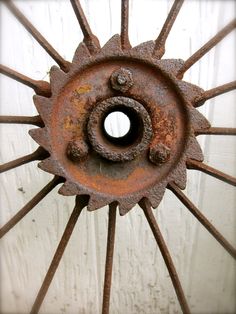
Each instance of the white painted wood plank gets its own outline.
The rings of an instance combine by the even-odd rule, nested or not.
[[[171,252],[193,313],[236,313],[236,301],[235,264],[232,259],[174,197],[168,191],[155,214]],[[1,254],[0,313],[27,313],[30,309],[61,236],[73,206],[73,198],[59,196],[56,189],[45,199],[1,241]],[[166,269],[161,256],[141,210],[137,207],[124,217],[118,217],[111,305],[111,313],[143,313],[147,314],[160,313],[177,313],[181,312]],[[107,224],[107,207],[93,213],[83,212],[42,307],[41,313],[101,313],[102,286],[103,282]],[[185,3],[169,37],[165,58],[187,58],[235,16],[235,1],[192,1]],[[20,1],[16,3],[53,45],[67,60],[71,60],[74,50],[83,38],[69,1]],[[1,62],[36,79],[47,79],[47,73],[54,62],[1,4]],[[188,185],[186,193],[231,243],[236,244],[235,230],[236,224],[235,210],[236,196],[233,188],[202,174],[188,171]],[[0,221],[2,225],[9,219],[51,179],[50,175],[37,169],[35,162],[1,175],[0,195],[1,199]],[[234,80],[236,72],[235,55],[236,45],[235,33],[230,35],[186,73],[185,79],[206,89]],[[171,6],[172,1],[147,0],[131,0],[130,38],[133,45],[156,37]],[[120,31],[120,0],[83,0],[82,3],[92,28],[103,44],[114,34]],[[206,162],[232,175],[236,175],[236,143],[232,137],[202,137],[198,138],[206,155]],[[1,114],[20,114],[29,115],[37,113],[32,104],[32,90],[10,79],[0,76]],[[24,126],[0,125],[1,162],[5,162],[30,152],[37,146],[26,133],[30,127]],[[199,110],[207,116],[214,126],[236,126],[235,91],[209,101]]]

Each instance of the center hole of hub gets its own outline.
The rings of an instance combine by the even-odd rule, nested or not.
[[[120,162],[131,161],[147,149],[152,137],[152,124],[148,113],[142,104],[135,100],[127,97],[118,96],[108,98],[97,104],[90,114],[87,125],[88,138],[93,148],[93,150],[101,156],[109,160],[116,162]]]
[[[117,138],[121,138],[128,134],[129,130],[130,132],[131,123],[129,117],[124,113],[120,111],[114,111],[110,113],[109,113],[105,119],[104,123],[104,127],[105,131],[110,137]]]
[[[104,139],[117,147],[123,147],[134,146],[139,143],[143,136],[143,122],[142,118],[137,110],[131,107],[120,104],[107,113],[102,121],[102,125],[101,125],[103,133]]]

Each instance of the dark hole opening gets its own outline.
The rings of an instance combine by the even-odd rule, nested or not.
[[[141,140],[143,133],[143,122],[139,114],[132,108],[124,106],[117,106],[109,111],[104,118],[102,125],[103,132],[107,140],[111,143],[117,146],[128,146],[135,145]]]

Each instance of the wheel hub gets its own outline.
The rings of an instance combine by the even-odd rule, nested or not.
[[[39,164],[40,168],[65,178],[66,182],[61,188],[59,192],[64,195],[89,195],[90,199],[88,207],[91,211],[113,202],[119,202],[120,214],[124,214],[144,197],[148,198],[153,207],[157,207],[169,182],[175,182],[179,187],[184,188],[186,181],[186,159],[190,158],[198,160],[203,160],[201,150],[194,136],[194,127],[208,128],[209,124],[203,116],[191,105],[190,100],[203,92],[197,87],[179,80],[174,76],[182,64],[182,60],[155,60],[149,53],[153,48],[153,42],[145,43],[126,52],[121,50],[119,35],[114,37],[95,55],[91,56],[85,45],[81,43],[75,54],[70,70],[67,75],[56,67],[51,68],[50,77],[53,95],[49,98],[35,95],[35,104],[45,124],[45,128],[31,131],[32,137],[50,153],[50,157]],[[114,111],[121,111],[130,119],[130,131],[122,137],[118,138],[113,137],[106,132],[104,122],[107,116]]]
[[[133,99],[119,96],[106,99],[96,106],[90,115],[87,128],[88,137],[93,149],[101,156],[109,160],[119,162],[132,160],[143,153],[147,149],[152,137],[152,129],[151,120],[147,111],[141,104]],[[105,130],[104,123],[107,116],[111,113],[117,111],[123,112],[129,119],[130,123],[130,128],[128,133],[122,137],[115,138],[109,135]]]

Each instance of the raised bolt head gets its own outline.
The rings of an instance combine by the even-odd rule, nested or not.
[[[79,161],[85,157],[88,153],[88,147],[86,143],[84,141],[80,140],[74,140],[68,143],[66,153],[69,159],[73,161]]]
[[[112,88],[119,91],[124,92],[128,91],[129,88],[133,85],[133,81],[132,74],[130,70],[123,68],[121,68],[113,72],[110,78]]]
[[[164,163],[168,161],[170,157],[170,152],[172,151],[168,147],[161,143],[155,145],[150,147],[149,156],[149,160],[153,163],[157,165],[163,164]]]
[[[120,85],[125,85],[127,83],[127,79],[126,76],[122,75],[123,74],[118,74],[117,79],[117,83]]]

